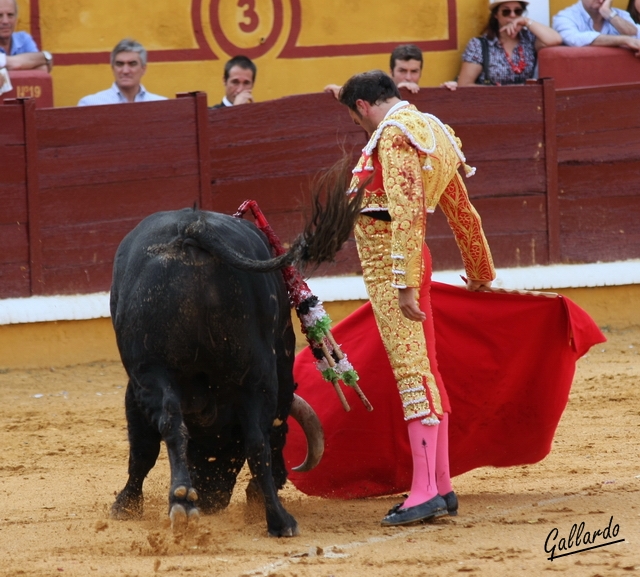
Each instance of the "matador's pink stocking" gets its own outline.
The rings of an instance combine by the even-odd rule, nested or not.
[[[438,433],[436,453],[436,480],[438,493],[443,496],[453,490],[450,476],[449,461],[448,428],[448,414],[444,413],[438,426]]]
[[[438,491],[436,480],[436,449],[438,438],[438,430],[441,425],[423,425],[419,419],[413,419],[408,424],[408,428],[413,464],[413,476],[410,494],[403,504],[402,508],[412,507],[424,503],[437,495]]]

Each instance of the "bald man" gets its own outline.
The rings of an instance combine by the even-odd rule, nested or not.
[[[50,72],[53,64],[51,53],[44,51],[40,51],[32,37],[28,33],[21,31],[16,33],[15,29],[18,18],[18,7],[15,0],[0,0],[0,69],[5,67],[9,70],[43,69]]]

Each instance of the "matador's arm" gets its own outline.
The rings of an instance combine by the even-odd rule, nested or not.
[[[420,160],[416,150],[401,130],[393,126],[385,128],[378,143],[378,155],[382,168],[384,187],[388,200],[388,208],[391,219],[392,238],[391,243],[391,251],[393,279],[392,285],[397,288],[419,287],[422,281],[423,271],[422,251],[425,236],[426,218]]]
[[[452,229],[462,257],[467,276],[470,280],[485,281],[492,281],[496,275],[489,247],[483,231],[480,216],[470,202],[466,188],[460,175],[457,173],[447,186],[439,201],[439,206],[443,211]]]

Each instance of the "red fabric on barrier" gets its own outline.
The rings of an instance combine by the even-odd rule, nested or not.
[[[433,282],[431,295],[437,342],[438,365],[451,401],[450,432],[450,463],[452,477],[481,466],[511,466],[538,462],[549,453],[553,437],[568,398],[577,360],[593,345],[606,340],[587,313],[568,299],[487,292],[480,293]],[[370,305],[366,304],[335,326],[333,334],[360,376],[360,385],[374,407],[374,412],[367,412],[351,388],[344,391],[352,409],[348,414],[343,410],[331,385],[323,381],[308,349],[296,357],[294,373],[299,386],[298,392],[316,411],[324,427],[326,440],[324,457],[315,469],[306,473],[291,472],[289,478],[298,489],[309,495],[349,499],[406,492],[410,488],[412,471],[408,437],[399,397],[388,360],[379,336]],[[306,452],[305,438],[298,425],[292,420],[284,454],[289,468],[302,463]]]

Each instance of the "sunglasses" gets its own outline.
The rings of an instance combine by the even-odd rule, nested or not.
[[[500,10],[502,17],[507,17],[511,15],[512,12],[517,18],[523,14],[524,10],[521,8],[517,8],[513,9],[509,8],[504,8]]]

